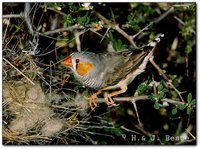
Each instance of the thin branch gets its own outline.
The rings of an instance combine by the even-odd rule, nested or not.
[[[152,137],[152,134],[151,133],[144,130],[141,126],[134,124],[134,127],[139,130],[144,134],[147,136]]]
[[[47,7],[47,10],[50,10],[55,12],[63,16],[67,16],[67,14],[63,13],[63,12],[50,7]]]
[[[174,7],[172,7],[169,9],[156,19],[153,21],[156,23],[158,23],[168,16],[170,14],[173,12],[174,12]]]
[[[134,102],[132,102],[135,110],[136,112],[137,119],[140,127],[141,126],[142,126],[139,116],[136,103]]]
[[[144,31],[147,30],[148,30],[149,27],[155,23],[153,22],[152,22],[145,27],[132,36],[132,40],[135,38]]]
[[[187,4],[176,4],[172,6],[174,7],[188,7],[194,5],[194,4],[189,3]]]
[[[142,124],[140,120],[139,115],[137,110],[136,101],[145,100],[150,100],[148,95],[143,95],[145,96],[141,96],[125,97],[117,97],[112,99],[119,102],[123,101],[132,102],[135,110],[136,112],[137,119],[138,121],[139,127],[142,127]],[[163,102],[165,102],[176,105],[183,105],[186,103],[182,102],[179,101],[166,98],[164,98],[160,100]],[[103,98],[98,98],[98,102],[101,103],[101,102],[105,102],[105,99]]]
[[[81,34],[85,33],[85,31],[81,31],[81,32],[74,31],[75,41],[76,41],[77,51],[79,51],[80,53],[81,49],[81,45],[80,38],[79,38]]]
[[[67,27],[61,28],[50,31],[47,31],[42,34],[48,35],[53,34],[55,34],[60,32],[71,31],[77,29],[83,29],[85,28],[77,24],[74,25],[69,27]]]
[[[2,41],[5,42],[6,34],[7,36],[8,27],[10,23],[10,17],[8,20],[9,24],[8,22],[4,32],[3,39]]]
[[[2,15],[3,19],[6,18],[22,18],[22,15],[20,14],[8,14],[6,15]]]
[[[136,131],[129,129],[124,126],[121,126],[120,128],[128,132],[130,132],[138,135],[142,135],[142,134]]]
[[[5,58],[2,59],[5,61],[10,65],[17,71],[22,75],[33,85],[35,85],[35,82],[34,84],[32,80],[31,80],[17,68]]]
[[[176,105],[184,105],[186,103],[182,102],[178,101],[179,100],[174,100],[166,98],[162,98],[164,99],[161,99],[161,101],[165,102]]]
[[[26,23],[31,35],[33,35],[33,29],[30,17],[31,3],[27,3],[29,2],[25,3],[24,14],[24,18]]]
[[[123,36],[129,41],[132,46],[138,48],[132,39],[132,36],[129,35],[120,28],[119,25],[117,25],[113,23],[107,19],[102,15],[98,12],[94,11],[96,12],[94,12],[97,17],[106,24],[107,24],[109,28],[113,28],[115,30]]]
[[[112,27],[113,29],[114,24],[110,21],[107,19],[102,15],[98,12],[96,11],[94,11],[95,15],[102,21],[110,27]]]
[[[49,88],[49,92],[51,95],[52,91],[52,67],[51,63],[52,63],[54,62],[50,61],[50,65],[49,70],[50,68],[49,74],[50,72],[49,76],[50,74],[49,80],[50,78],[49,83],[50,81],[49,85],[50,83]]]
[[[183,103],[184,101],[184,100],[182,96],[181,97],[181,92],[179,91],[178,90],[172,83],[172,81],[167,77],[162,69],[154,62],[153,57],[153,55],[149,60],[151,63],[156,69],[158,71],[160,76],[161,76],[166,80],[168,85],[172,88],[173,88],[180,98]]]
[[[173,12],[174,12],[174,7],[171,7],[170,9],[162,14],[157,18],[149,24],[134,35],[132,37],[133,39],[132,40],[135,38],[144,31],[148,29],[151,25],[156,24],[163,20],[165,18],[170,14]]]
[[[113,11],[111,7],[110,8],[111,13],[114,23],[115,25],[116,23]]]
[[[175,18],[180,24],[185,25],[185,24],[181,19],[176,16],[174,16],[174,20]]]
[[[108,27],[105,33],[102,38],[101,37],[100,44],[104,39],[106,35],[107,35],[109,30],[111,29]]]
[[[148,95],[144,95],[142,96],[138,96],[124,97],[115,97],[112,99],[118,102],[123,102],[121,101],[125,102],[123,101],[130,102],[135,102],[143,100],[150,100],[149,96]],[[164,98],[160,100],[163,102],[165,102],[176,105],[182,105],[186,103],[177,100],[173,100],[168,98]],[[103,98],[98,98],[98,102],[100,103],[105,102],[105,99]]]
[[[174,16],[174,20],[175,19],[181,24],[184,26],[185,24],[185,22],[184,22],[179,18],[176,16]],[[196,30],[195,32],[191,27],[191,32],[195,34],[196,34]]]
[[[133,37],[130,35],[129,35],[120,28],[119,25],[115,25],[114,29],[119,33],[125,37],[130,43],[132,46],[138,48],[134,41],[133,42]]]

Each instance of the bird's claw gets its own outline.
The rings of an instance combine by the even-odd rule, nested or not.
[[[117,105],[116,104],[110,96],[106,96],[108,97],[105,97],[105,99],[107,103],[108,107],[112,107]]]
[[[90,100],[90,106],[92,111],[95,111],[93,110],[97,107],[96,98],[98,98],[94,95],[93,95],[89,98]]]

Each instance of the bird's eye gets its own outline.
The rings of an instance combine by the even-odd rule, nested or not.
[[[78,59],[75,60],[77,64],[78,63],[81,61]]]

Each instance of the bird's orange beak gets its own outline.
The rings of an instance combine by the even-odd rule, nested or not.
[[[70,56],[68,57],[60,63],[68,67],[72,67],[73,66],[72,61],[72,57]]]

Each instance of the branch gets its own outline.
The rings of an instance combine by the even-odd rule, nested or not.
[[[173,12],[174,12],[174,7],[171,7],[171,8],[162,14],[157,18],[149,24],[134,35],[132,36],[132,40],[135,38],[144,31],[148,29],[151,25],[156,24],[163,20],[165,18],[170,14]]]
[[[74,34],[77,48],[77,51],[81,52],[81,46],[80,37],[79,39],[80,35],[81,35],[85,33],[86,31],[77,32],[75,29]]]
[[[149,95],[145,95],[141,96],[137,96],[125,97],[115,97],[112,99],[118,102],[125,102],[123,101],[130,102],[135,102],[143,100],[149,100],[151,99],[147,96]],[[164,98],[159,101],[165,102],[176,105],[183,105],[186,103],[177,100],[167,99],[169,98]],[[103,98],[99,98],[97,99],[99,103],[101,103],[105,102],[105,99]]]
[[[161,21],[166,17],[173,12],[174,12],[174,7],[172,7],[169,9],[156,19],[155,18],[154,22],[157,23]]]
[[[67,31],[71,31],[77,29],[83,29],[85,28],[77,24],[74,25],[69,27],[67,27],[61,28],[50,31],[47,31],[42,34],[46,35],[55,34],[61,32]]]
[[[132,36],[129,35],[120,28],[119,25],[117,25],[113,23],[107,19],[98,12],[94,11],[95,15],[102,21],[109,26],[108,27],[108,28],[112,28],[122,35],[123,36],[129,41],[132,46],[138,48],[134,42]]]
[[[163,77],[167,82],[168,85],[172,88],[173,88],[180,98],[183,103],[184,103],[184,100],[182,96],[181,97],[181,92],[179,91],[178,90],[172,83],[172,80],[171,80],[167,77],[162,69],[154,62],[153,57],[153,55],[149,60],[151,63],[156,69],[159,73],[159,75]]]
[[[49,7],[47,7],[47,10],[50,10],[55,12],[63,16],[67,16],[67,14],[63,13],[63,12],[53,8]]]
[[[139,31],[134,35],[132,36],[132,40],[135,38],[144,31],[148,29],[150,26],[154,24],[154,22],[152,22],[145,27]]]
[[[33,29],[30,17],[31,5],[31,3],[27,3],[29,2],[25,3],[24,14],[24,18],[26,23],[31,35],[33,35]]]
[[[3,19],[6,18],[22,18],[22,15],[20,14],[8,14],[6,15],[2,15]]]

